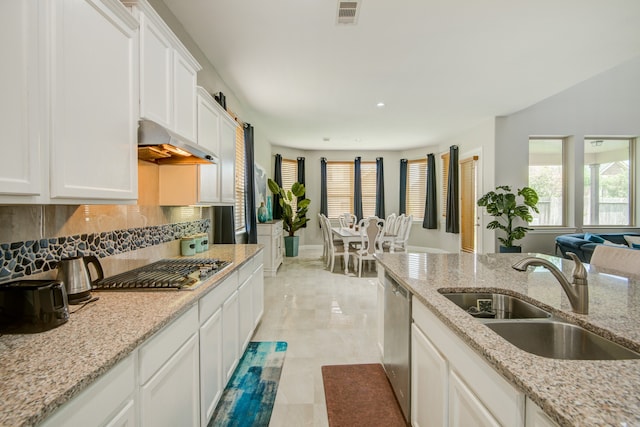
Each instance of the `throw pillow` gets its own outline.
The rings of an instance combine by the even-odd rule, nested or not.
[[[605,239],[597,235],[589,233],[585,233],[584,238],[586,240],[588,240],[595,243],[604,243],[605,241]],[[640,242],[640,241],[638,242],[639,244]]]
[[[619,244],[603,239],[603,240],[602,244],[608,246],[621,247],[628,248],[630,247],[624,244]]]
[[[624,235],[624,238],[627,242],[630,247],[633,245],[631,244],[640,244],[640,236],[636,236]]]

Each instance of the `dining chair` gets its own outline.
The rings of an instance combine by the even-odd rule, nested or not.
[[[328,249],[327,234],[327,230],[329,233],[332,231],[327,229],[325,222],[324,224],[323,216],[325,215],[319,212],[317,215],[321,230],[323,239],[323,253],[322,257],[325,262],[328,258]]]
[[[384,220],[374,216],[360,221],[359,226],[361,240],[359,249],[349,248],[350,258],[353,257],[358,261],[358,276],[361,277],[363,265],[363,261],[368,260],[375,261],[375,253],[380,251],[380,239],[383,234],[384,224]]]
[[[325,267],[328,267],[330,272],[334,272],[333,271],[335,264],[335,259],[338,255],[342,261],[342,265],[344,269],[344,260],[343,256],[344,250],[344,246],[342,240],[334,240],[332,231],[331,230],[331,224],[329,218],[322,214],[321,218],[322,222],[322,226],[325,231],[325,244],[327,247],[327,256],[326,260]]]
[[[343,214],[339,216],[339,222],[341,227],[345,228],[349,228],[356,225],[357,219],[355,215],[351,213],[343,213]]]
[[[410,233],[413,222],[413,215],[408,215],[403,218],[403,223],[401,228],[398,232],[397,236],[393,243],[393,251],[406,251],[406,248]]]

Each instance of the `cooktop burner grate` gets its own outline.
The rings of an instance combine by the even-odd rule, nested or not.
[[[209,278],[231,264],[229,261],[207,258],[185,258],[181,259],[164,259],[145,266],[103,279],[93,284],[93,289],[98,290],[141,289],[188,289],[200,281]]]

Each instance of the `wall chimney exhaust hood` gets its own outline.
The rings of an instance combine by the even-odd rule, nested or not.
[[[144,119],[139,121],[138,136],[138,159],[153,162],[160,164],[205,164],[218,163],[218,156],[204,147],[182,137],[151,120]]]

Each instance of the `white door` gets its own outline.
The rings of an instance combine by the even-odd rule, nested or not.
[[[62,0],[50,2],[52,25],[50,36],[51,46],[51,170],[51,198],[129,200],[137,199],[138,54],[137,31],[138,23],[120,2],[94,0]]]
[[[140,413],[142,426],[159,427],[191,426],[196,427],[200,426],[199,395],[199,362],[198,335],[194,334],[158,371],[140,390],[141,402],[141,408]]]
[[[428,339],[416,325],[412,323],[411,361],[411,424],[416,427],[439,426],[446,427],[448,422],[447,381],[448,383],[447,372],[448,367],[446,359],[441,355]]]

